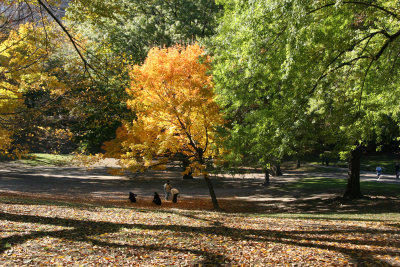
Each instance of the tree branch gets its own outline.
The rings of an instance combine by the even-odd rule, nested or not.
[[[377,4],[363,2],[355,1],[344,1],[341,3],[346,4],[363,5],[363,6],[372,7],[380,10],[384,12],[397,19],[400,19],[400,18],[397,14],[390,11],[381,6],[375,5]],[[331,4],[327,4],[312,10],[307,13],[308,14],[314,13],[322,9],[336,5],[336,3],[329,3]]]
[[[356,42],[347,49],[339,52],[337,56],[328,64],[323,72],[317,80],[314,85],[311,91],[310,90],[310,95],[315,91],[318,85],[328,74],[333,72],[345,66],[349,66],[354,62],[363,59],[372,58],[371,62],[367,70],[366,74],[364,78],[365,79],[368,72],[373,62],[378,60],[390,43],[400,36],[400,30],[394,34],[390,36],[386,31],[380,31],[374,32]],[[388,38],[388,39],[376,55],[370,56],[362,55],[365,50],[367,45],[364,47],[359,56],[348,61],[344,62],[340,64],[335,68],[328,71],[331,66],[345,53],[348,51],[352,51],[356,46],[360,44],[367,39],[369,39],[367,43],[368,44],[371,39],[378,34],[382,34]],[[364,81],[363,84],[364,86]]]
[[[72,36],[62,23],[54,14],[43,2],[42,0],[37,0],[40,6],[42,6],[46,11],[56,22],[61,28],[62,30],[67,36],[70,41],[74,47],[74,48],[83,62],[85,67],[85,69],[88,73],[90,76],[90,71],[89,73],[88,68],[95,70],[87,61],[82,54],[77,45],[73,37]]]

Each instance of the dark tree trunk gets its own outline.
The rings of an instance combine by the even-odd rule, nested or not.
[[[359,147],[350,153],[350,156],[348,160],[348,180],[346,189],[344,193],[343,197],[348,198],[360,198],[363,196],[361,192],[360,185],[360,166],[361,150]]]
[[[271,169],[273,176],[282,176],[282,172],[279,164],[275,164],[277,165],[274,165]]]
[[[296,168],[300,168],[301,167],[301,163],[299,159],[298,159],[296,163]]]
[[[203,173],[204,180],[205,180],[210,193],[211,198],[214,210],[220,210],[220,208],[214,190],[211,180],[206,172]],[[199,163],[203,165],[204,163],[203,155],[204,151],[201,149],[196,149],[198,154]]]
[[[213,204],[213,208],[216,210],[220,210],[220,208],[214,191],[213,186],[209,177],[208,174],[204,173],[203,176],[205,180],[210,193],[211,199]]]
[[[186,170],[187,167],[188,169],[190,162],[185,156],[182,160],[183,171],[187,171]],[[183,177],[183,179],[193,179],[193,176],[191,170],[188,174],[184,174]]]
[[[189,174],[185,174],[183,175],[183,179],[193,179],[193,177],[192,172],[189,172]]]
[[[264,168],[263,170],[265,175],[265,180],[264,185],[266,186],[270,184],[270,177],[269,170],[268,168]]]

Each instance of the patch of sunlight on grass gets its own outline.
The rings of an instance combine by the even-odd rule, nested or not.
[[[74,155],[61,155],[55,154],[35,153],[31,153],[33,154],[28,154],[25,158],[21,159],[20,162],[26,164],[36,166],[44,165],[57,166],[66,166],[71,165],[74,159]]]

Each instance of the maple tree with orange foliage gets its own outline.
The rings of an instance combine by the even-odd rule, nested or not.
[[[219,208],[211,182],[205,169],[205,161],[218,155],[217,140],[217,128],[223,125],[223,119],[219,108],[214,99],[212,78],[209,74],[211,59],[197,43],[192,45],[184,46],[177,45],[169,48],[154,48],[149,51],[148,56],[143,65],[134,66],[130,74],[132,79],[131,86],[127,90],[131,98],[127,103],[129,108],[136,114],[137,119],[132,122],[125,123],[117,132],[117,138],[104,145],[108,156],[119,158],[122,166],[135,171],[151,168],[164,168],[165,164],[173,160],[177,154],[182,154],[189,159],[190,164],[186,172],[192,171],[196,174],[202,174],[208,185],[214,208]]]

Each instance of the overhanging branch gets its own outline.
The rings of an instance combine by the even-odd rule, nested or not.
[[[371,3],[362,2],[358,1],[343,1],[342,4],[350,4],[359,5],[376,8],[377,9],[384,12],[397,19],[400,19],[399,15],[389,10],[388,10],[381,6]],[[336,2],[334,3],[327,4],[312,10],[307,13],[310,14],[318,11],[322,9],[336,5]]]
[[[84,64],[85,68],[86,71],[90,74],[88,70],[88,68],[89,68],[93,70],[95,69],[90,65],[82,54],[77,45],[74,39],[70,33],[65,27],[62,23],[54,14],[43,2],[42,0],[38,0],[39,5],[43,7],[46,11],[56,22],[61,28],[64,33],[65,33],[72,44],[74,48],[78,54]]]

